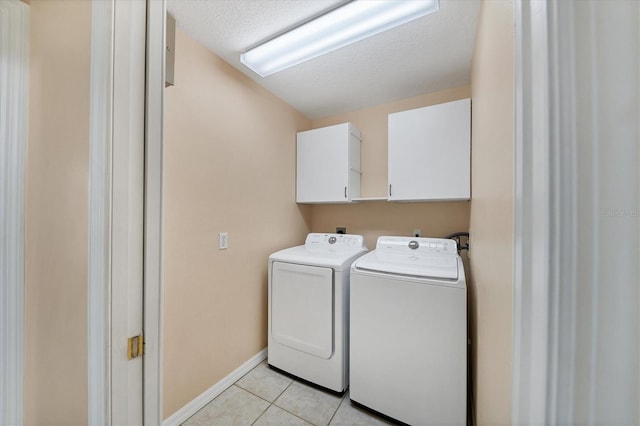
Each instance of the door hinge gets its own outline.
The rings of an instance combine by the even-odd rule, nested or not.
[[[129,360],[136,358],[144,354],[144,342],[143,335],[142,334],[128,338],[127,352]]]

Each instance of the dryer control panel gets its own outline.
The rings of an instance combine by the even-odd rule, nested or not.
[[[352,251],[356,249],[366,249],[364,242],[363,236],[359,235],[345,234],[333,234],[311,233],[307,236],[305,243],[305,248],[316,251]]]

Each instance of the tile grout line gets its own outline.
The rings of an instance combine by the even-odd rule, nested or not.
[[[242,377],[237,380],[232,386],[235,386],[240,389],[268,403],[269,404],[251,424],[253,426],[266,412],[272,405],[279,409],[299,419],[308,424],[315,426],[319,426],[295,414],[280,406],[275,404],[276,400],[281,396],[290,388],[292,384],[298,382],[294,379],[291,379],[291,382],[274,398],[272,402],[257,394],[248,389],[246,389],[239,384],[240,380],[251,373],[254,369],[259,366],[256,366]],[[328,426],[334,418],[338,410],[343,403],[347,394],[346,390],[342,397],[340,402],[334,411],[327,424]],[[278,373],[281,377],[287,377],[285,376]]]
[[[237,384],[240,379],[239,380],[235,382],[232,386],[234,386],[241,390],[246,392],[270,404],[260,413],[260,415],[250,424],[252,425],[256,423],[259,418],[261,418],[268,409],[272,404],[267,400],[261,397]]]
[[[305,419],[289,411],[283,407],[276,405],[275,404],[275,399],[273,405],[274,405],[278,408],[298,418],[311,425],[316,426],[322,426]],[[341,401],[336,408],[334,412],[327,423],[327,426],[329,426],[335,415],[340,407],[344,401],[344,399],[347,394],[346,390],[343,396],[342,395]],[[299,383],[304,385],[304,383],[300,382],[299,382],[294,379],[289,385],[279,396],[283,394],[295,381],[295,383]]]
[[[308,420],[303,418],[296,414],[289,411],[285,408],[275,404],[276,400],[289,389],[290,386],[295,383],[300,383],[293,379],[292,379],[285,389],[277,396],[263,412],[252,424],[252,425],[256,423],[261,416],[272,406],[274,406],[279,409],[297,418],[310,425],[315,426],[321,426],[315,424]],[[270,401],[264,399],[264,398],[259,397],[267,402]],[[339,403],[338,407],[341,405]],[[333,419],[333,414],[331,419]],[[335,416],[335,411],[334,414]]]
[[[236,381],[233,385],[261,399],[269,404],[263,411],[251,424],[253,426],[266,412],[282,394],[287,390],[294,380],[290,378],[291,382],[273,399],[273,402],[257,394],[250,390],[245,388],[241,385],[239,383],[242,379],[252,373],[255,369],[259,367],[262,363],[252,369],[243,376]],[[276,406],[278,408],[282,408],[277,406]]]
[[[242,388],[239,384],[237,386],[251,394],[269,403],[268,407],[253,421],[250,426],[253,426],[266,412],[270,407],[274,405],[275,402],[291,385],[294,381],[292,378],[291,381],[273,400],[273,402],[266,399],[254,393],[249,390]],[[275,405],[277,408],[281,409],[286,412],[295,416],[296,415],[288,412],[281,407]],[[236,385],[237,382],[233,384]],[[302,419],[300,420],[307,421]],[[301,418],[297,416],[296,416],[296,417]]]
[[[266,402],[270,404],[272,404],[272,402],[259,395],[255,393],[250,390],[243,387],[234,383],[233,386],[235,386],[252,395],[257,397]]]
[[[289,384],[274,400],[271,404],[270,406],[272,405],[279,409],[280,409],[293,416],[303,421],[304,422],[314,426],[316,426],[316,425],[309,421],[299,416],[294,413],[292,413],[286,409],[277,405],[275,405],[276,400],[283,394],[284,394],[289,387],[297,380],[293,379],[292,380]]]
[[[344,394],[341,401],[338,405],[336,409],[330,419],[327,425],[329,426],[333,420],[338,411],[344,402],[346,398],[347,392],[347,390],[345,390]]]
[[[278,397],[282,394],[282,392],[277,396],[275,397],[273,402],[270,401],[250,391],[243,388],[241,389],[243,389],[249,393],[269,403],[269,404],[263,411],[251,424],[251,426],[253,426],[266,412],[273,404]],[[291,383],[289,383],[285,389],[285,390],[289,387]]]

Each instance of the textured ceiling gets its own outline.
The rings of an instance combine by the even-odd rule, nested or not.
[[[315,119],[445,89],[469,84],[471,64],[480,0],[440,0],[440,11],[275,74],[262,78],[240,63],[239,53],[343,2],[334,0],[168,0],[168,10],[176,19],[178,27],[232,65],[308,117]]]

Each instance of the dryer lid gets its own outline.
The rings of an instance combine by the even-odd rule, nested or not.
[[[328,234],[312,233],[307,236],[305,245],[285,249],[274,253],[269,257],[270,261],[277,261],[294,263],[306,265],[323,266],[330,267],[337,271],[345,270],[349,268],[354,260],[359,257],[367,251],[362,235],[342,234]]]

